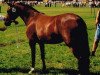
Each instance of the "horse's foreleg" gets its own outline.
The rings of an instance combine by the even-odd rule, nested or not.
[[[35,64],[35,59],[36,47],[35,49],[36,42],[35,44],[33,40],[29,40],[29,44],[31,49],[31,53],[32,63],[32,67],[30,71],[29,72],[30,75],[34,70]]]
[[[41,57],[43,65],[43,70],[47,69],[46,68],[45,61],[45,55],[44,44],[43,43],[39,43],[41,53]]]

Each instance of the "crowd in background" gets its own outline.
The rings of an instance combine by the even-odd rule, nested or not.
[[[54,6],[56,7],[57,4],[62,4],[62,7],[66,6],[69,7],[71,6],[76,7],[87,7],[85,6],[92,7],[100,7],[100,1],[93,1],[91,0],[87,2],[82,2],[82,0],[80,1],[59,1],[55,0],[57,1],[48,0],[47,2],[39,1],[13,1],[16,2],[22,2],[30,5],[33,6],[41,4],[44,4],[45,7],[49,7]],[[4,3],[6,2],[1,2]],[[11,2],[13,2],[12,0]]]

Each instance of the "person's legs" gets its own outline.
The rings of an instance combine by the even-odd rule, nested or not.
[[[92,51],[92,56],[95,56],[95,53],[98,46],[99,40],[94,40]]]
[[[92,54],[90,55],[95,56],[96,49],[97,49],[100,38],[100,23],[99,25],[98,23],[97,28],[95,35],[94,41],[92,49]]]

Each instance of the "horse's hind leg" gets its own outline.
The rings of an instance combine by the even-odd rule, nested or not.
[[[43,43],[39,43],[41,53],[41,57],[43,65],[43,68],[41,69],[46,70],[45,59],[45,55],[44,44]]]
[[[88,75],[89,71],[89,65],[90,61],[89,60],[89,56],[90,52],[89,51],[88,40],[87,36],[83,34],[83,36],[79,35],[78,37],[77,33],[71,34],[67,32],[63,32],[63,36],[62,34],[63,39],[67,46],[69,46],[71,48],[74,55],[78,60],[78,68],[81,73],[81,74],[86,75]]]
[[[29,40],[29,44],[31,49],[31,53],[32,63],[32,67],[30,71],[29,72],[30,75],[34,70],[35,64],[35,56],[36,50],[35,46],[36,44],[33,40]]]

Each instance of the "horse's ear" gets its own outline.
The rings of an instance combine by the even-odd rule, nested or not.
[[[12,3],[8,3],[7,2],[8,6],[12,7],[14,5]]]

